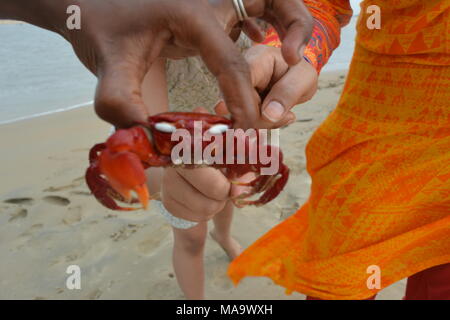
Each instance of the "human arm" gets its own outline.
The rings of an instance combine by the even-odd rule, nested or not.
[[[257,96],[252,88],[248,66],[238,50],[224,30],[230,30],[237,23],[230,0],[211,0],[212,4],[205,0],[108,0],[2,0],[0,4],[0,17],[25,21],[58,33],[71,43],[77,55],[84,65],[98,77],[98,82],[95,100],[95,110],[100,117],[118,127],[128,127],[139,121],[145,120],[148,115],[142,97],[141,85],[145,75],[157,57],[179,57],[199,54],[218,81],[220,87],[237,127],[247,128],[261,125],[261,115],[257,103]],[[252,16],[257,16],[274,23],[284,39],[283,56],[289,64],[296,64],[301,56],[299,50],[309,37],[309,14],[301,1],[297,2],[281,0],[247,0],[246,4],[248,13]],[[68,5],[77,5],[81,11],[81,29],[70,30],[66,27],[67,9]]]

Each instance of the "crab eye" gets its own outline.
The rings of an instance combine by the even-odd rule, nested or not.
[[[214,135],[221,134],[225,132],[229,129],[229,126],[224,124],[218,124],[210,127],[208,131],[209,133]]]
[[[155,123],[155,129],[161,132],[168,133],[172,133],[176,131],[176,127],[173,125],[169,123],[165,122]]]

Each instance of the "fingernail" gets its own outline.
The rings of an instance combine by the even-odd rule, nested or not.
[[[276,101],[271,101],[266,107],[263,112],[264,116],[266,117],[273,122],[275,122],[279,121],[282,117],[284,113],[285,109],[284,109],[283,105]]]

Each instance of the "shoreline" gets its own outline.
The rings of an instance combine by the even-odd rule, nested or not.
[[[25,24],[25,22],[16,20],[0,20],[0,25],[15,24]]]
[[[87,102],[78,104],[64,108],[61,108],[50,111],[43,112],[26,116],[15,118],[10,120],[0,121],[0,126],[3,125],[10,124],[22,121],[29,120],[58,113],[64,112],[80,108],[88,107],[93,106],[94,102],[93,100]]]
[[[54,114],[74,110],[80,108],[90,107],[93,106],[94,102],[93,100],[85,102],[66,107],[62,107],[57,109],[38,113],[19,117],[2,121],[0,118],[0,127],[4,125],[12,124],[23,121],[26,121],[37,118],[44,117]],[[346,74],[348,70],[340,68],[335,69],[337,70],[329,70],[322,72],[320,76],[319,81],[326,81],[327,79],[331,79],[338,75]]]

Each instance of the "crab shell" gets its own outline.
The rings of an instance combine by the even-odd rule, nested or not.
[[[138,208],[124,208],[117,205],[115,200],[130,203],[140,202],[146,209],[149,199],[146,181],[145,169],[151,167],[158,167],[175,166],[171,159],[172,149],[180,142],[171,138],[174,132],[181,129],[194,138],[191,142],[194,146],[196,135],[201,138],[206,133],[225,137],[226,131],[232,127],[232,121],[222,117],[208,114],[183,112],[173,113],[168,112],[149,117],[147,122],[131,128],[118,130],[104,143],[95,145],[90,151],[90,165],[86,172],[86,180],[89,187],[98,201],[108,208],[115,210],[134,210]],[[277,151],[279,155],[279,170],[276,175],[270,176],[259,175],[255,180],[247,183],[231,182],[241,185],[254,188],[251,193],[240,196],[233,200],[236,204],[253,205],[262,205],[272,200],[280,193],[287,181],[289,174],[289,170],[282,162],[282,153],[275,146],[264,146],[268,148],[269,153]],[[249,172],[259,173],[264,164],[227,164],[223,162],[219,164],[211,164],[212,167],[226,169],[228,176],[240,176]],[[264,192],[259,200],[249,201],[245,199],[259,192]],[[212,142],[202,140],[201,151]],[[136,192],[138,199],[132,197],[131,191]],[[184,167],[191,168],[199,167],[195,164]],[[245,149],[249,148],[249,143],[246,139]]]

